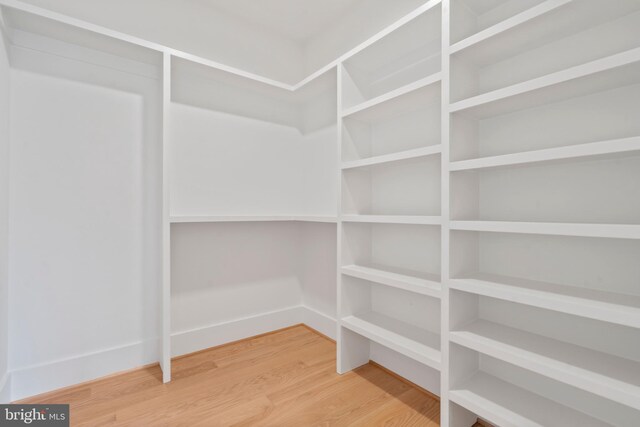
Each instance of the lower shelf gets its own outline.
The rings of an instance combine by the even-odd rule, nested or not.
[[[375,342],[391,349],[439,371],[441,362],[440,345],[440,335],[374,312],[344,317],[341,321],[342,326]]]
[[[528,305],[622,325],[640,328],[640,297],[575,287],[482,273],[474,273],[450,280],[450,287],[454,289]]]
[[[471,378],[460,387],[450,391],[449,396],[450,400],[455,403],[496,425],[503,427],[566,427],[570,426],[591,427],[612,427],[611,425],[579,412],[487,374],[479,372]]]
[[[534,334],[484,320],[479,320],[450,333],[450,340],[455,343],[487,355],[584,390],[600,396],[640,410],[640,363]]]

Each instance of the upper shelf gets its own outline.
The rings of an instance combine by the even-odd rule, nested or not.
[[[553,148],[478,158],[467,160],[456,161],[450,163],[450,171],[458,171],[505,167],[517,165],[540,163],[547,163],[564,160],[579,159],[608,158],[626,156],[634,152],[640,151],[640,137],[625,138]]]
[[[352,56],[344,59],[342,86],[342,101],[343,109],[347,110],[353,107],[437,73],[441,72],[441,9],[440,2],[432,1],[426,4],[423,13]]]
[[[507,221],[475,221],[457,220],[450,222],[450,229],[457,230],[511,233],[534,234],[588,237],[632,239],[640,239],[640,225],[632,224],[603,224],[569,223],[529,222]]]
[[[634,0],[618,0],[608,3],[605,9],[599,0],[581,0],[566,2],[544,2],[552,9],[534,19],[513,25],[501,32],[453,53],[451,60],[451,100],[456,102],[496,92],[501,89],[512,88],[520,84],[555,75],[561,72],[592,64],[596,61],[608,58],[640,47],[640,3]]]
[[[399,152],[371,157],[359,160],[348,161],[342,163],[342,169],[345,170],[358,168],[362,168],[405,160],[415,159],[422,157],[440,154],[442,150],[440,143],[435,145],[428,146]]]
[[[485,8],[481,2],[464,0],[453,2],[451,24],[452,40],[453,44],[450,49],[451,55],[490,38],[498,36],[502,33],[541,17],[573,0],[518,0],[502,1],[492,7]]]
[[[2,6],[1,11],[6,25],[10,42],[14,45],[31,49],[41,49],[45,47],[48,52],[68,57],[70,44],[84,50],[83,54],[90,55],[91,60],[99,64],[104,63],[111,67],[120,68],[125,66],[127,71],[137,74],[158,78],[160,67],[162,63],[162,54],[151,46],[138,43],[132,38],[115,38],[109,35],[107,30],[99,32],[73,25],[67,22],[53,19],[10,7]],[[95,52],[99,52],[105,55],[99,56]],[[0,1],[0,5],[7,3]],[[118,57],[118,61],[112,60]]]
[[[450,105],[450,112],[454,113],[461,112],[479,118],[495,116],[575,97],[586,94],[629,85],[640,82],[640,47],[617,54],[521,83],[456,102]]]
[[[413,111],[431,100],[439,100],[439,84],[441,80],[441,73],[438,72],[369,100],[342,111],[342,117],[352,117],[364,121],[370,122],[391,115],[399,115],[407,111]]]

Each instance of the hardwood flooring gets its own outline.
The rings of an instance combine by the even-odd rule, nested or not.
[[[434,397],[373,364],[369,364],[341,376],[335,372],[335,343],[302,325],[176,358],[173,362],[173,382],[162,385],[160,368],[156,365],[112,376],[27,399],[18,403],[69,403],[71,407],[71,425],[76,426],[275,426],[281,427],[332,426],[439,426],[439,402]]]

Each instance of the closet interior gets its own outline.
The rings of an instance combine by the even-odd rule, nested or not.
[[[7,267],[8,321],[1,323],[7,357],[0,367],[0,401],[15,400],[150,363],[160,362],[165,382],[171,380],[171,358],[302,323],[337,341],[337,372],[346,373],[372,360],[440,397],[442,426],[471,427],[479,417],[497,426],[636,426],[640,417],[640,4],[637,0],[413,0],[411,10],[391,14],[389,20],[349,31],[345,20],[321,52],[309,59],[311,69],[290,80],[231,65],[14,0],[0,0],[2,48],[0,79],[11,95],[0,100],[6,176],[2,184],[7,206],[2,218],[10,230],[0,252]]]

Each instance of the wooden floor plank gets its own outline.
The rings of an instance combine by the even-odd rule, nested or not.
[[[174,359],[173,382],[163,385],[159,366],[147,367],[23,400],[18,403],[69,403],[71,407],[71,425],[76,426],[236,426],[292,427],[305,426],[439,426],[439,401],[428,394],[372,364],[366,365],[341,376],[335,372],[335,343],[303,326],[299,326],[217,347]]]

